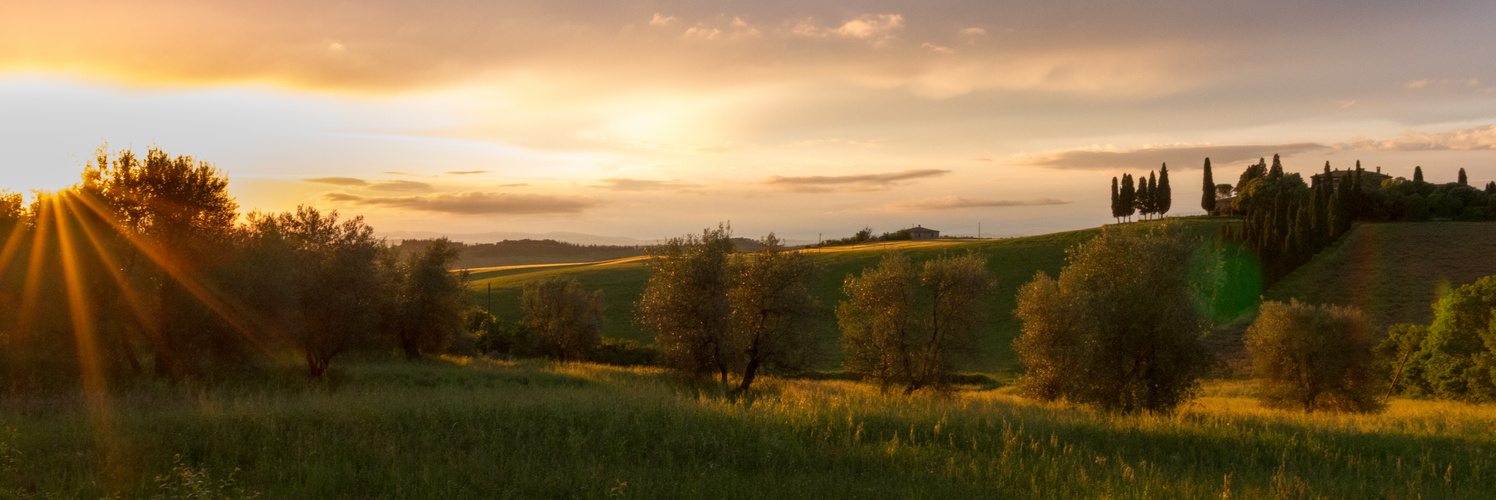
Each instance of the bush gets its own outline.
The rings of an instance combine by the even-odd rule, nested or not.
[[[1047,400],[1064,399],[1126,414],[1139,411],[1169,412],[1193,395],[1198,385],[1197,379],[1212,362],[1201,339],[1207,328],[1202,312],[1210,310],[1208,299],[1219,276],[1220,259],[1204,252],[1199,242],[1188,239],[1174,226],[1164,224],[1144,231],[1133,228],[1106,228],[1100,236],[1069,251],[1069,261],[1056,280],[1041,274],[1020,290],[1015,314],[1023,323],[1023,331],[1013,344],[1026,368],[1018,383],[1025,395]]]
[[[601,291],[586,292],[578,280],[571,276],[553,276],[526,282],[523,286],[521,298],[524,326],[534,336],[539,353],[560,360],[585,360],[601,340],[600,330],[604,308]]]
[[[641,344],[637,341],[625,339],[603,338],[601,342],[593,352],[592,357],[593,362],[619,366],[654,366],[657,362],[658,351],[652,346]]]
[[[1423,383],[1421,364],[1417,363],[1415,357],[1428,335],[1428,326],[1413,324],[1398,324],[1389,328],[1388,337],[1377,346],[1375,353],[1391,378],[1387,393],[1388,397],[1398,392],[1400,386],[1405,388],[1402,392],[1413,395],[1430,394],[1427,385]]]
[[[1292,408],[1310,412],[1318,410],[1359,412],[1380,411],[1384,406],[1376,394],[1368,321],[1356,310],[1342,307],[1309,305],[1293,301],[1286,303],[1269,301],[1262,304],[1259,316],[1247,330],[1245,341],[1259,386],[1259,399],[1265,407]]]
[[[1440,397],[1478,402],[1496,401],[1496,276],[1488,276],[1473,283],[1458,288],[1435,304],[1435,319],[1419,351],[1410,363],[1414,363],[1429,394]]]

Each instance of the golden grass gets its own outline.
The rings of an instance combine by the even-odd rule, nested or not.
[[[458,498],[800,498],[808,495],[830,498],[1479,498],[1496,489],[1496,407],[1399,399],[1379,415],[1309,414],[1259,408],[1242,382],[1211,382],[1200,399],[1171,415],[1107,415],[1064,404],[1029,402],[1008,389],[902,396],[859,383],[768,378],[750,397],[732,402],[711,385],[697,385],[657,369],[455,358],[437,361],[360,360],[346,365],[328,386],[287,381],[256,387],[141,387],[114,396],[125,459],[107,456],[90,437],[86,415],[76,398],[20,398],[0,406],[0,422],[16,431],[13,438],[0,437],[0,489],[85,497],[147,495],[159,487],[151,479],[184,464],[204,480],[234,476],[242,488],[273,498],[453,497]]]

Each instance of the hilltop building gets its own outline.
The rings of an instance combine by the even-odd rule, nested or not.
[[[1380,173],[1380,167],[1377,167],[1377,171],[1362,171],[1362,185],[1367,187],[1380,186],[1383,181],[1391,178],[1389,175]],[[1336,169],[1329,173],[1328,178],[1334,182],[1330,185],[1332,190],[1338,190],[1343,180],[1349,177],[1355,170],[1340,170]],[[1319,173],[1311,176],[1311,187],[1317,187],[1326,181],[1327,174],[1323,173]]]
[[[915,227],[908,229],[911,240],[929,240],[938,239],[941,233],[937,230],[926,228],[919,226],[915,226]]]

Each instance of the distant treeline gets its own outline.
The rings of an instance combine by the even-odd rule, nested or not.
[[[852,245],[877,242],[896,241],[906,241],[912,239],[911,233],[909,229],[903,229],[891,232],[886,232],[880,235],[874,235],[872,227],[864,227],[852,236],[833,240],[826,240],[810,247],[814,248],[836,246]]]
[[[455,265],[460,268],[469,268],[602,261],[641,256],[647,254],[647,246],[585,245],[547,239],[539,240],[521,239],[479,244],[458,244],[459,256]],[[426,239],[407,239],[394,246],[402,254],[422,251],[436,240]]]

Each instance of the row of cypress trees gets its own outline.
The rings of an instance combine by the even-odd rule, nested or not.
[[[1364,171],[1358,161],[1354,170],[1336,180],[1331,174],[1330,164],[1326,162],[1324,170],[1326,180],[1313,187],[1308,186],[1297,172],[1285,174],[1279,158],[1276,154],[1270,166],[1263,160],[1247,168],[1242,175],[1236,188],[1239,197],[1236,206],[1243,216],[1242,230],[1233,233],[1228,225],[1223,227],[1223,234],[1253,251],[1262,262],[1264,285],[1269,285],[1309,259],[1350,229],[1351,223],[1362,216],[1369,204],[1365,196]]]
[[[1130,174],[1124,174],[1120,179],[1116,177],[1112,178],[1111,204],[1113,217],[1121,221],[1129,221],[1134,214],[1141,214],[1146,220],[1151,216],[1161,216],[1170,210],[1172,202],[1172,193],[1169,182],[1167,164],[1164,163],[1156,175],[1151,170],[1148,178],[1135,181]]]

